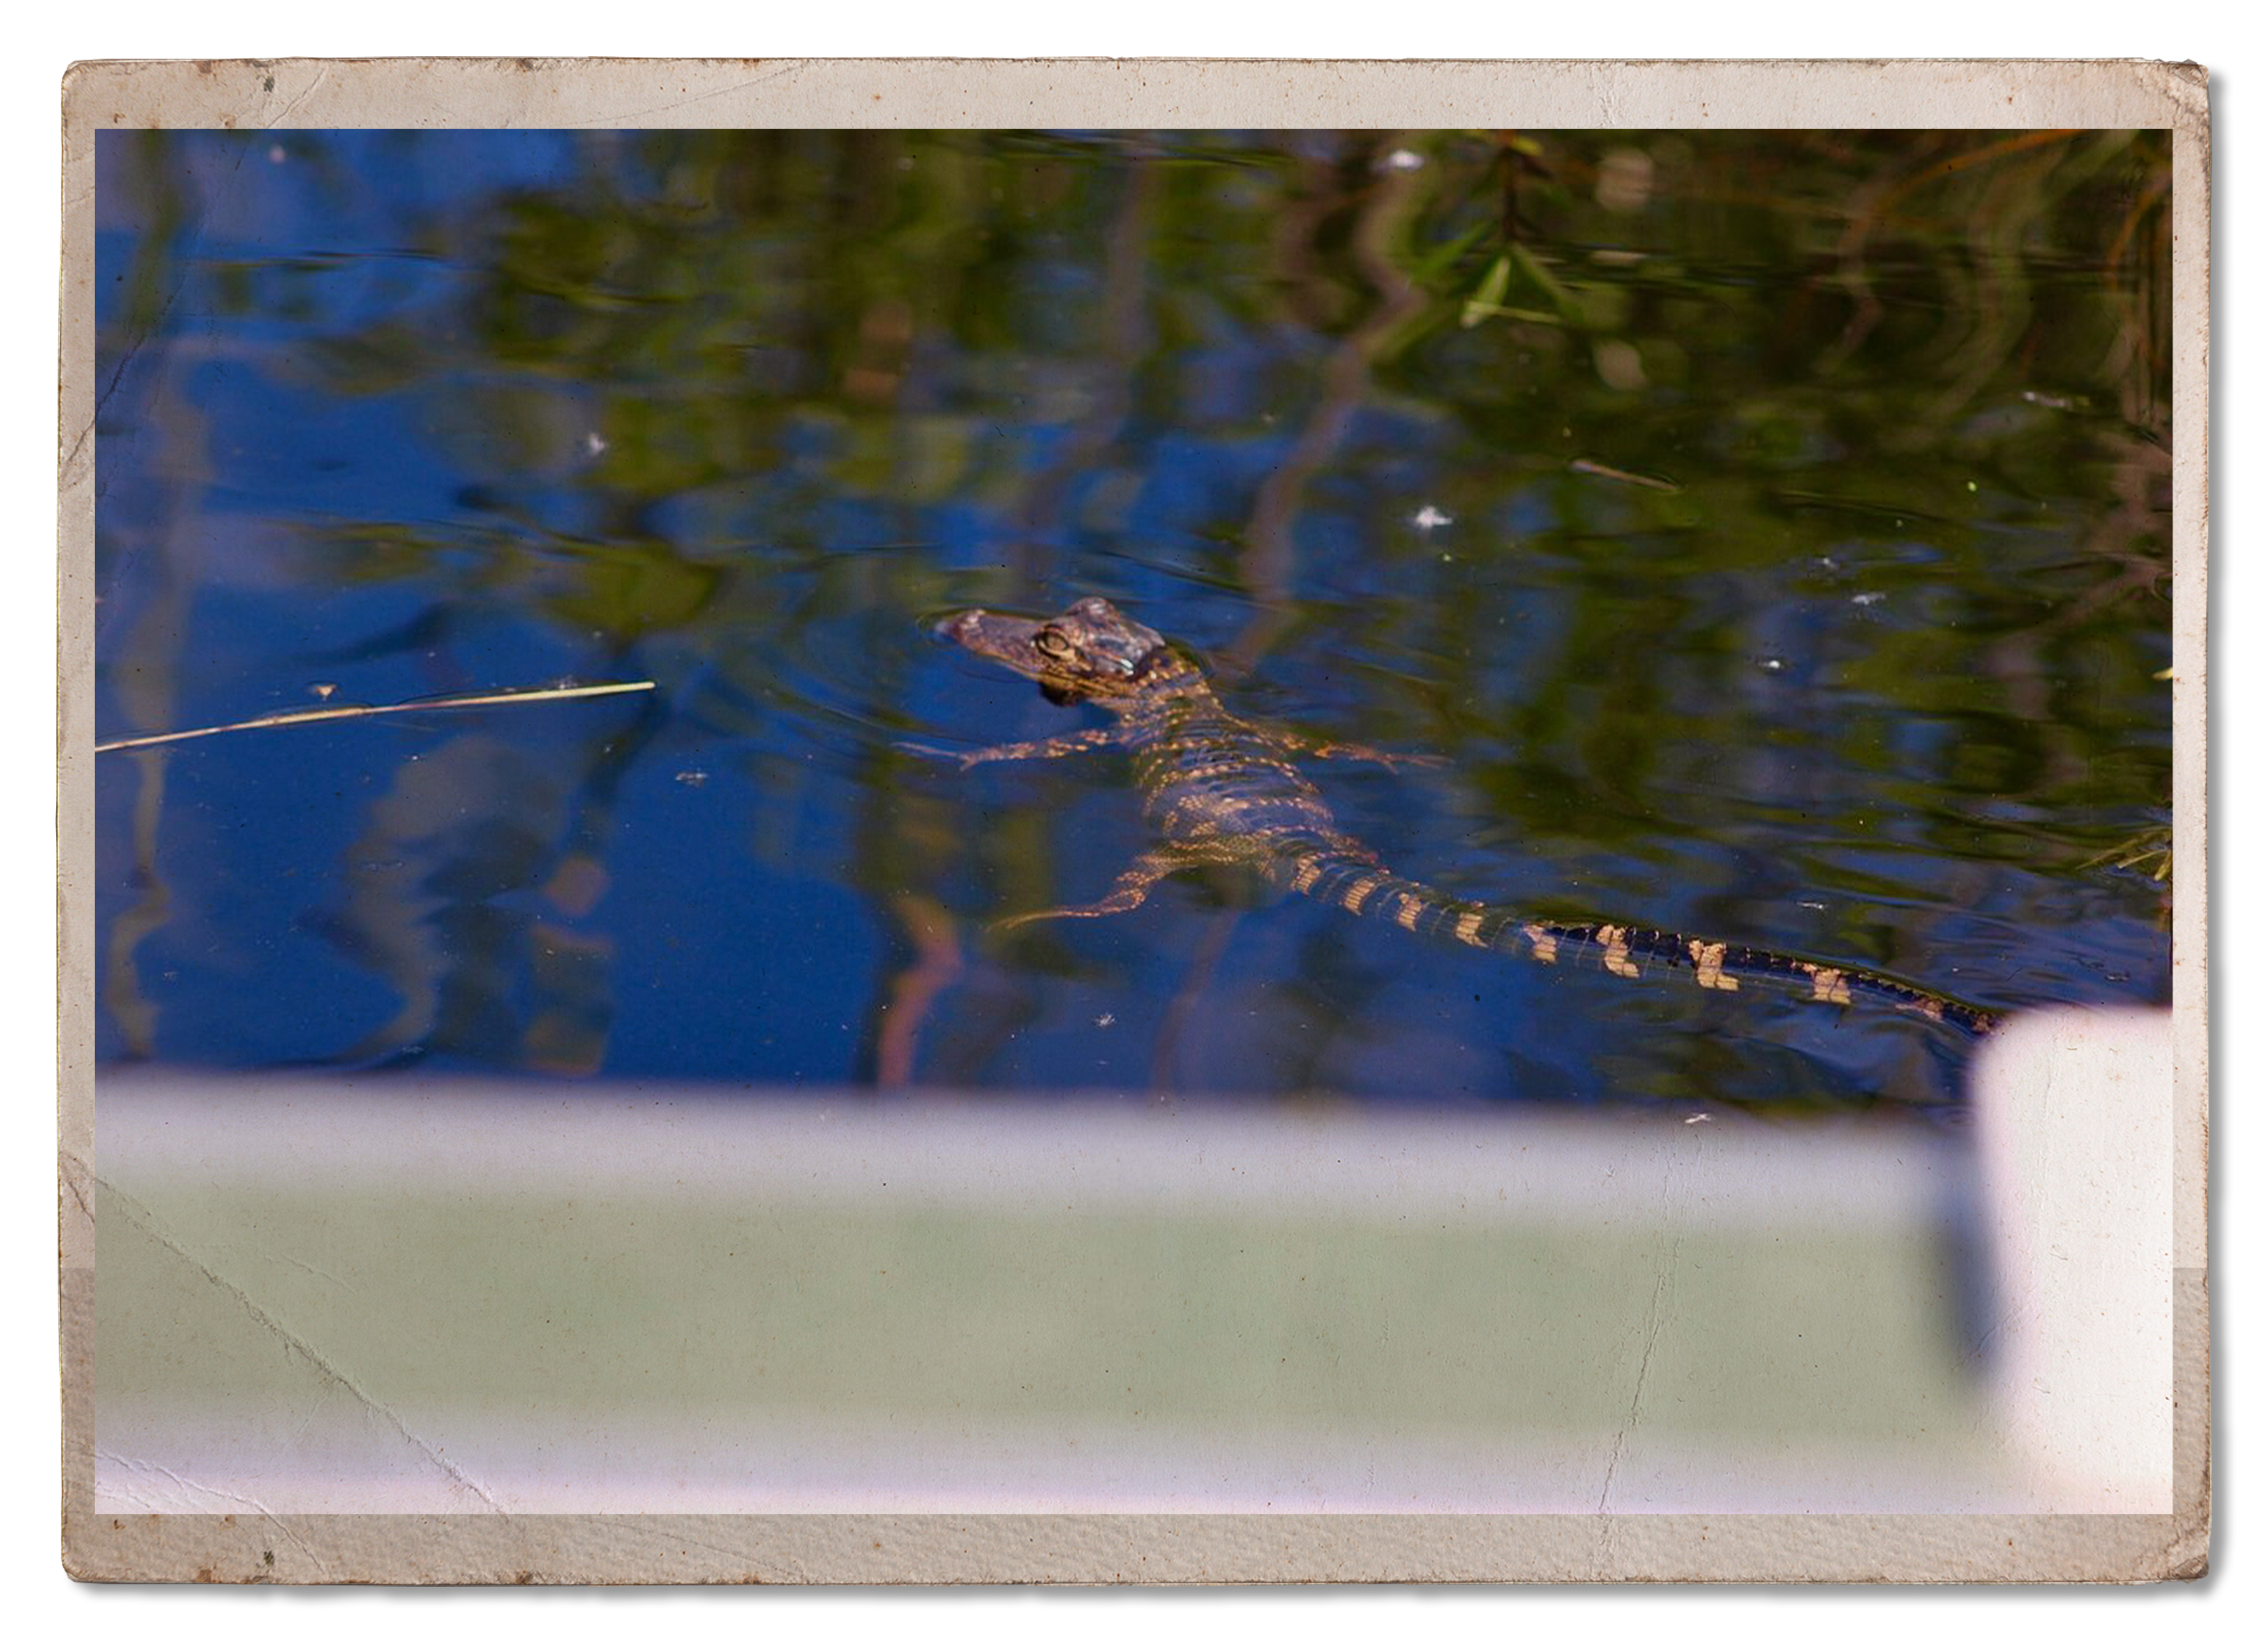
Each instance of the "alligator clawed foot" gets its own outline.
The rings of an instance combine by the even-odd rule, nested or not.
[[[1309,748],[1307,751],[1318,758],[1357,759],[1378,763],[1388,767],[1447,768],[1453,762],[1445,756],[1429,754],[1393,752],[1372,748],[1363,744],[1325,742]]]
[[[1125,869],[1108,895],[1088,905],[1057,907],[1014,916],[994,923],[988,927],[996,933],[1016,926],[1052,918],[1109,917],[1140,908],[1157,882],[1170,873],[1193,864],[1181,854],[1172,851],[1161,850],[1147,852]]]
[[[968,754],[946,748],[937,748],[909,740],[899,740],[890,743],[895,750],[939,763],[951,764],[963,770],[970,768],[972,761]]]
[[[1012,916],[988,923],[985,926],[986,933],[998,935],[1022,926],[1053,919],[1107,917],[1130,909],[1133,902],[1113,905],[1105,903],[1082,907],[1058,907]]]

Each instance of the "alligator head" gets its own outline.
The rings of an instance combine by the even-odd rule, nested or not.
[[[1159,632],[1130,619],[1104,599],[1093,597],[1079,600],[1057,617],[1034,620],[974,608],[939,622],[935,631],[971,652],[991,659],[1036,682],[1053,700],[1066,701],[1130,696],[1143,688],[1151,671],[1173,653]]]

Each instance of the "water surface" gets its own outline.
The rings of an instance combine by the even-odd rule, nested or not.
[[[1146,840],[1122,756],[958,769],[917,751],[1053,736],[1101,722],[933,639],[936,616],[972,604],[1040,611],[1101,593],[1205,657],[1250,717],[1440,763],[1314,767],[1340,819],[1401,872],[1474,898],[1697,932],[1887,969],[1987,1006],[2164,999],[2170,741],[2167,141],[2161,133],[1182,134],[106,132],[99,147],[98,726],[105,737],[561,680],[652,679],[648,696],[267,730],[100,757],[98,1050],[107,1064],[343,1066],[1153,1098],[1736,1104],[1774,1114],[1955,1100],[1960,1048],[1922,1022],[1479,958],[1223,876],[1183,875],[1124,917],[987,932],[1002,917],[1098,897]]]

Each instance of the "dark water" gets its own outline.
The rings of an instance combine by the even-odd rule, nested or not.
[[[2163,998],[2169,769],[2166,142],[2161,134],[1277,135],[1133,138],[913,134],[107,133],[99,149],[99,726],[105,737],[506,686],[651,678],[648,696],[415,715],[227,735],[99,759],[99,1050],[109,1064],[388,1065],[792,1084],[1481,1101],[1733,1101],[1775,1111],[1949,1098],[1959,1050],[1924,1023],[1480,958],[1220,876],[1174,879],[1134,914],[988,934],[989,920],[1099,895],[1145,840],[1119,755],[958,770],[907,749],[1047,737],[1099,722],[936,642],[926,624],[955,607],[1053,608],[1099,592],[1208,657],[1250,716],[1444,763],[1314,767],[1342,821],[1400,871],[1473,897],[1693,931],[1884,969],[1989,1006]]]

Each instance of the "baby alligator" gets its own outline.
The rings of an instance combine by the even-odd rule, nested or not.
[[[1114,723],[1041,741],[1001,745],[957,755],[964,767],[991,761],[1059,756],[1115,746],[1129,750],[1159,842],[1125,870],[1109,894],[1090,905],[1023,914],[1003,924],[1125,912],[1140,905],[1156,882],[1176,871],[1217,864],[1248,866],[1273,884],[1359,915],[1388,919],[1407,930],[1550,963],[1593,956],[1609,974],[1636,979],[1648,961],[1686,974],[1703,989],[1731,993],[1749,979],[1793,987],[1813,1001],[1844,1006],[1867,999],[1981,1036],[1999,1024],[1998,1014],[1879,972],[1653,929],[1609,923],[1569,925],[1455,897],[1387,870],[1363,843],[1343,831],[1321,795],[1292,763],[1298,754],[1392,760],[1392,756],[1347,744],[1312,744],[1240,718],[1222,705],[1197,663],[1101,598],[1086,598],[1052,619],[1034,621],[977,609],[940,623],[939,634],[1035,681],[1057,703],[1091,701],[1111,712]]]

